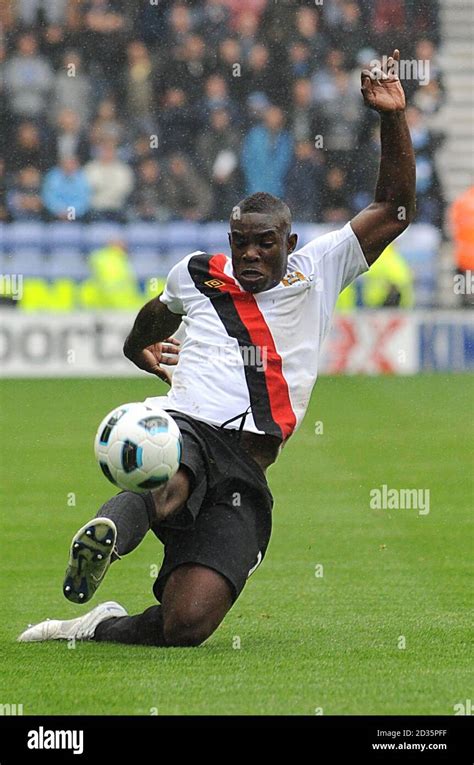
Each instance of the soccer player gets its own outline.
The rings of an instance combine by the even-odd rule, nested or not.
[[[376,260],[387,245],[406,229],[415,211],[415,161],[405,115],[405,95],[396,73],[400,53],[396,49],[384,68],[362,71],[362,93],[366,105],[380,113],[381,161],[374,201],[341,229],[317,238],[298,250],[296,233],[291,233],[291,214],[285,202],[266,193],[256,193],[237,204],[231,216],[229,240],[231,255],[196,252],[185,257],[171,269],[162,295],[143,306],[125,343],[124,354],[139,367],[169,382],[171,365],[175,368],[168,397],[157,400],[175,418],[184,439],[180,470],[165,486],[144,494],[122,492],[110,499],[74,537],[63,590],[69,601],[86,603],[94,594],[111,563],[133,550],[151,528],[164,545],[164,560],[153,589],[159,604],[131,617],[115,602],[101,604],[83,616],[67,621],[49,620],[27,629],[18,639],[24,641],[74,638],[154,646],[192,646],[200,644],[214,632],[265,555],[270,535],[273,500],[265,474],[302,420],[316,379],[320,346],[328,330],[337,295]],[[185,338],[180,349],[173,335],[184,321]]]

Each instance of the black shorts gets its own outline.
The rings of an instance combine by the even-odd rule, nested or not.
[[[176,567],[185,563],[196,563],[212,568],[224,576],[232,586],[234,600],[238,597],[250,575],[263,559],[270,539],[273,499],[263,471],[253,458],[248,455],[240,444],[238,431],[214,427],[177,412],[168,410],[179,426],[183,438],[182,463],[191,473],[192,489],[185,507],[170,519],[155,525],[152,530],[164,545],[164,559],[153,588],[157,600],[161,601],[164,586],[169,575]]]

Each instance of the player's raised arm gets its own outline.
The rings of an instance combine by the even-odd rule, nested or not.
[[[181,322],[181,316],[170,311],[157,297],[145,304],[138,314],[131,331],[126,339],[123,350],[125,355],[138,367],[161,378],[166,382],[170,383],[171,377],[168,371],[162,365],[172,366],[177,364],[180,343],[171,336],[177,329]]]
[[[374,201],[352,219],[351,225],[360,243],[369,266],[375,261],[388,244],[405,230],[413,218],[415,211],[415,158],[409,131],[405,116],[405,95],[397,74],[400,54],[397,48],[388,60],[385,67],[361,71],[362,86],[361,91],[366,105],[380,114],[381,144],[381,159]]]

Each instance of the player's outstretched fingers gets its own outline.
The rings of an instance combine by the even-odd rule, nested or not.
[[[163,591],[162,601],[163,611],[163,630],[166,643],[171,646],[198,646],[212,635],[222,621],[232,605],[233,601],[231,585],[225,577],[213,569],[194,563],[186,563],[173,570],[169,576]]]

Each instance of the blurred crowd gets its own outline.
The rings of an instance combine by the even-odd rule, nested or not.
[[[372,200],[379,158],[378,117],[364,107],[359,90],[361,68],[400,45],[402,58],[429,63],[429,77],[422,85],[416,77],[403,81],[409,101],[408,118],[417,156],[418,221],[441,224],[444,203],[433,157],[442,138],[429,128],[430,117],[439,109],[444,97],[437,57],[439,35],[436,0],[329,0],[324,2],[284,0],[146,0],[7,0],[0,8],[0,220],[166,221],[183,219],[199,221],[226,219],[238,198],[261,189],[286,198],[297,221],[344,222]]]

